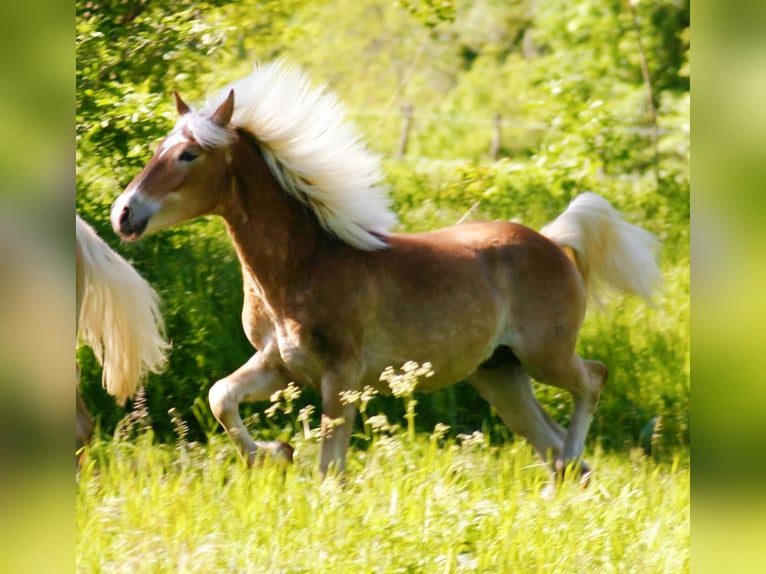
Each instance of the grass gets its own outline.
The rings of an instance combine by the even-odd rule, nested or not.
[[[249,470],[238,460],[231,442],[217,434],[206,444],[157,445],[150,429],[133,440],[96,441],[89,449],[77,483],[77,572],[153,572],[362,573],[541,572],[683,572],[689,570],[689,454],[684,448],[659,463],[635,451],[611,454],[598,450],[588,457],[596,473],[587,489],[571,479],[552,492],[546,471],[525,443],[515,442],[492,448],[480,433],[454,440],[420,434],[412,436],[405,429],[374,433],[369,448],[350,451],[349,468],[342,482],[332,477],[320,482],[316,468],[318,443],[296,436],[296,464],[285,469],[270,465]]]

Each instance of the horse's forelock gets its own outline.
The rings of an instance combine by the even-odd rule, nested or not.
[[[216,124],[204,113],[197,111],[181,117],[172,133],[182,133],[185,129],[190,134],[197,143],[205,149],[213,149],[223,147],[230,144],[235,140],[236,136],[235,130],[230,127],[223,127]]]

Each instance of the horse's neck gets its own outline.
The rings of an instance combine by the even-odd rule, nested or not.
[[[315,217],[295,200],[287,196],[269,170],[259,151],[252,143],[243,140],[236,144],[233,156],[234,173],[230,202],[223,215],[231,238],[248,279],[255,282],[266,297],[274,297],[288,289],[293,282],[300,281],[300,275],[304,260],[309,257],[326,235],[321,229]]]

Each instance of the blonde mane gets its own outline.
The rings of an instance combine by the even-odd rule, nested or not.
[[[379,156],[367,149],[358,131],[345,121],[343,108],[339,101],[322,86],[313,89],[306,74],[280,61],[257,67],[251,74],[227,86],[201,109],[182,116],[174,133],[187,129],[200,144],[207,147],[218,147],[232,142],[233,133],[214,124],[209,118],[233,88],[234,95],[233,127],[244,129],[256,138],[271,172],[286,192],[312,209],[321,225],[329,232],[350,245],[363,250],[384,249],[387,245],[385,238],[396,221],[387,191],[381,184],[383,174]]]

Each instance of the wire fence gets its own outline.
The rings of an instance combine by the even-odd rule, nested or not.
[[[414,123],[436,122],[457,125],[470,125],[482,128],[487,128],[487,140],[489,144],[489,156],[493,161],[497,159],[501,149],[504,130],[520,130],[534,132],[543,132],[557,127],[549,123],[521,121],[510,118],[504,117],[498,112],[485,116],[462,116],[421,112],[416,113],[413,104],[404,104],[400,109],[401,127],[395,156],[401,158],[406,156],[411,137]],[[638,125],[624,125],[622,126],[608,126],[603,129],[607,132],[620,132],[650,138],[654,136],[660,137],[672,134],[689,134],[689,129],[657,127]],[[389,111],[375,110],[353,110],[348,113],[353,117],[379,117],[383,121],[397,117]]]

